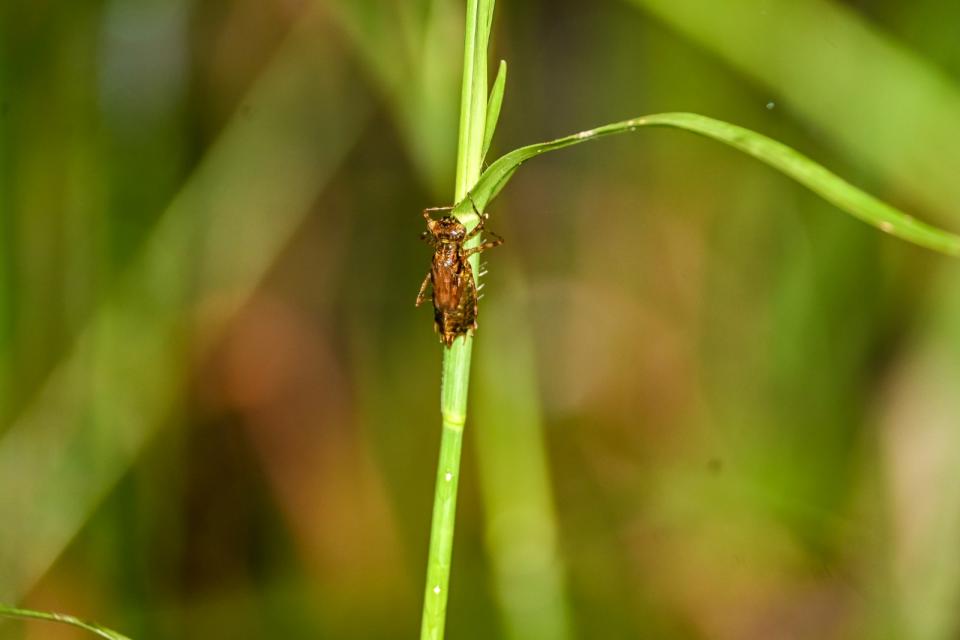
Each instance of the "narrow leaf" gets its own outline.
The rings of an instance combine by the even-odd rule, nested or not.
[[[884,232],[924,247],[949,255],[960,256],[960,236],[936,228],[919,221],[855,187],[817,163],[789,147],[758,133],[729,123],[690,113],[665,113],[647,116],[607,125],[548,142],[526,146],[504,155],[488,167],[470,194],[481,210],[494,199],[522,163],[543,153],[609,135],[634,131],[641,127],[654,126],[684,129],[724,143],[756,158],[794,179],[839,208]],[[470,203],[461,203],[457,210],[469,210]]]
[[[486,16],[486,31],[488,36],[492,29],[493,18],[495,5],[495,0],[490,0],[486,7],[487,11]]]
[[[64,624],[83,629],[107,640],[130,640],[126,636],[111,630],[92,623],[86,622],[72,616],[56,613],[36,611],[16,608],[0,604],[0,617],[5,617],[17,619],[25,619],[40,620]]]
[[[488,103],[483,143],[481,157],[482,159],[486,157],[490,145],[497,126],[503,100],[507,71],[507,65],[505,61],[501,59],[496,78],[492,87]]]

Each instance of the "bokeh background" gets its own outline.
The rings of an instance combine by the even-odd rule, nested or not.
[[[427,310],[412,305],[428,262],[419,209],[448,203],[452,193],[463,26],[460,0],[4,0],[0,13],[0,600],[97,619],[137,639],[416,638],[439,433],[438,393],[441,352]],[[775,172],[718,144],[675,131],[645,130],[546,156],[524,166],[490,210],[490,224],[508,243],[491,253],[475,354],[447,634],[456,639],[950,639],[960,635],[960,272],[955,262],[891,239],[845,216]],[[495,152],[648,112],[695,111],[753,128],[791,144],[867,190],[933,223],[959,230],[960,5],[938,0],[500,0],[492,52],[511,66]],[[87,637],[55,624],[1,622],[0,637],[27,640]]]

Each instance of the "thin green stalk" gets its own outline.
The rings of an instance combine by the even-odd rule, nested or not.
[[[126,636],[98,625],[81,620],[72,616],[57,613],[36,611],[12,607],[0,604],[0,616],[11,618],[29,620],[39,620],[66,624],[86,630],[102,638],[109,640],[130,640]]]
[[[421,632],[421,640],[441,640],[444,636],[444,630],[451,562],[463,431],[466,416],[472,337],[466,336],[444,351],[442,368],[441,391],[442,434],[436,484]],[[488,89],[487,80],[487,52],[494,0],[467,0],[463,79],[454,202],[462,202],[480,177],[485,136]],[[477,220],[468,203],[464,210],[456,213],[467,226],[475,225]],[[471,256],[474,273],[479,273],[479,257]]]
[[[467,0],[467,21],[465,39],[464,67],[454,213],[470,228],[478,221],[472,212],[473,206],[483,209],[493,200],[523,163],[548,152],[610,135],[631,132],[650,126],[684,129],[721,142],[758,159],[810,189],[839,208],[891,235],[949,255],[960,256],[960,235],[949,233],[921,222],[860,190],[802,154],[768,137],[732,124],[691,113],[663,113],[613,123],[547,142],[525,146],[502,156],[481,173],[485,143],[493,133],[502,98],[505,69],[503,65],[488,110],[486,54],[494,0]],[[462,433],[465,424],[472,340],[468,335],[444,352],[441,392],[442,436],[429,555],[421,639],[442,640],[452,549]],[[470,260],[476,275],[479,261],[475,254]]]

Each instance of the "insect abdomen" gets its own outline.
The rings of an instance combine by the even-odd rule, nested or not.
[[[477,302],[472,270],[468,262],[463,261],[460,269],[456,271],[449,270],[440,273],[454,276],[449,288],[443,286],[434,288],[434,306],[436,327],[443,343],[447,346],[451,345],[457,336],[464,335],[476,328]]]

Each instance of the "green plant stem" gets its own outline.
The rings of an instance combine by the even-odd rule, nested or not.
[[[442,433],[436,483],[421,631],[421,640],[442,640],[444,633],[453,542],[463,429],[465,425],[472,344],[472,337],[465,336],[443,351],[441,390]],[[481,175],[488,93],[487,76],[487,50],[494,0],[467,0],[463,78],[455,192],[455,202],[462,203]],[[478,221],[468,203],[454,213],[470,228]],[[471,256],[474,274],[479,274],[479,256]],[[472,244],[480,243],[480,238],[476,238]]]
[[[463,423],[451,422],[445,417],[442,422],[442,431],[440,455],[437,473],[429,558],[421,633],[421,639],[439,640],[443,638],[450,573],[459,471],[463,430]]]
[[[10,618],[29,620],[39,620],[66,624],[86,630],[102,638],[109,640],[130,640],[126,636],[98,625],[81,620],[72,616],[57,613],[36,611],[12,607],[0,604],[0,616]]]

